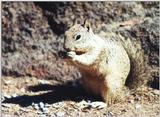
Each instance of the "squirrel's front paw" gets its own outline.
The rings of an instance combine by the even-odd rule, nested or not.
[[[76,55],[76,53],[74,52],[68,52],[67,55],[69,58],[74,59]]]

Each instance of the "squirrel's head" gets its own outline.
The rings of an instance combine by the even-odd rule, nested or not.
[[[90,21],[86,20],[85,21],[83,25],[77,24],[73,25],[70,29],[66,31],[65,36],[64,49],[69,52],[69,51],[73,51],[74,52],[78,55],[79,55],[83,54],[87,52],[92,48],[91,45],[92,45],[91,42],[93,42],[92,37],[93,39],[93,35],[94,35],[89,22]]]

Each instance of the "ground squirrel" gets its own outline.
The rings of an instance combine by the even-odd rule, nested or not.
[[[85,20],[84,25],[76,24],[66,31],[65,35],[66,37],[64,43],[64,48],[67,52],[67,63],[75,66],[79,69],[82,74],[81,82],[84,87],[88,92],[102,97],[103,100],[109,105],[115,102],[123,97],[125,92],[126,86],[131,89],[136,87],[140,84],[144,83],[145,71],[146,71],[145,67],[144,58],[143,52],[140,45],[136,42],[133,42],[129,39],[124,39],[120,34],[116,34],[108,33],[108,35],[105,39],[93,33],[92,29],[88,20]]]

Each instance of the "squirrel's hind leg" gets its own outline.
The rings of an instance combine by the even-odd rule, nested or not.
[[[115,102],[122,101],[124,98],[126,89],[125,91],[125,87],[122,80],[117,78],[114,76],[107,76],[107,77],[104,83],[104,87],[102,91],[102,97],[104,101],[105,101],[108,106],[109,106],[115,103]]]

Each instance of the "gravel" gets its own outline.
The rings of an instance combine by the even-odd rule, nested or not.
[[[137,109],[141,109],[143,107],[139,104],[136,104],[135,107]]]
[[[83,100],[76,105],[81,109],[88,108],[92,108],[97,109],[95,108],[99,109],[103,109],[107,107],[106,103],[98,101],[94,102],[88,101],[86,101]]]
[[[60,102],[52,104],[53,109],[54,108],[58,108],[63,107],[64,103],[63,102]]]
[[[94,108],[103,109],[107,107],[106,103],[102,102],[100,102],[96,101],[98,102],[93,102],[91,103],[91,107]]]
[[[47,108],[42,108],[42,112],[45,113],[45,114],[49,112],[49,109]]]
[[[43,104],[45,103],[41,102],[40,101],[39,106],[42,110],[43,109],[45,105]]]
[[[66,112],[60,111],[55,114],[57,117],[61,117],[65,115],[65,113]]]
[[[17,97],[17,94],[15,93],[13,94],[12,95],[13,98]]]
[[[6,77],[2,80],[8,80],[8,79],[12,80],[11,84],[7,85],[3,85],[4,83],[3,81],[2,84],[2,94],[12,95],[13,94],[17,94],[16,98],[10,97],[12,98],[5,98],[3,102],[2,103],[2,111],[3,117],[11,117],[16,115],[17,116],[44,116],[59,117],[57,116],[66,117],[91,117],[89,116],[96,117],[104,117],[108,116],[112,117],[121,116],[140,116],[144,115],[144,114],[149,116],[158,115],[160,107],[159,102],[159,97],[158,93],[154,93],[158,90],[156,90],[148,87],[140,88],[135,95],[133,92],[132,95],[128,95],[128,96],[124,102],[122,102],[114,104],[110,107],[105,107],[105,103],[99,100],[95,101],[95,99],[91,96],[87,96],[80,93],[76,96],[65,100],[59,100],[55,102],[55,100],[53,100],[53,96],[49,94],[50,96],[46,95],[46,90],[45,92],[41,91],[37,92],[31,92],[27,90],[27,86],[33,86],[37,87],[38,81],[35,77],[30,78],[26,77],[21,78],[21,80],[10,77]],[[64,94],[63,97],[67,97],[71,95],[72,97],[73,92],[69,94]],[[26,90],[27,91],[22,93],[19,89],[23,88],[22,87],[26,89]],[[57,95],[57,92],[54,92],[57,87],[55,89],[53,86],[53,94]],[[134,103],[129,103],[130,99],[134,101]],[[54,86],[56,86],[55,82],[51,81]],[[141,97],[141,100],[137,100],[137,97]],[[82,98],[77,100],[77,96]]]
[[[38,110],[39,110],[39,108],[38,104],[34,104],[34,108]]]
[[[4,98],[11,98],[13,96],[9,95],[4,95]]]

